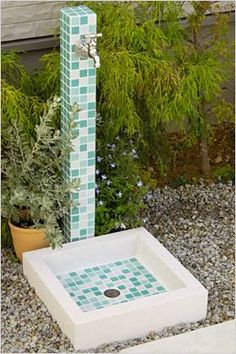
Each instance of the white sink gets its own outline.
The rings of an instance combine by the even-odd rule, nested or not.
[[[85,350],[92,348],[104,343],[129,339],[146,335],[150,331],[156,331],[183,322],[191,322],[201,320],[206,316],[207,306],[207,290],[148,232],[143,228],[138,228],[80,241],[64,244],[63,248],[55,250],[47,248],[23,254],[23,265],[24,273],[40,298],[45,303],[53,317],[58,323],[61,329],[70,339],[76,349]]]

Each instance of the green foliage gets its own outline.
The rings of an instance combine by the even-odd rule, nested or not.
[[[59,99],[55,97],[52,102],[49,103],[48,108],[40,119],[39,123],[35,128],[35,138],[32,137],[30,141],[24,131],[21,124],[14,124],[7,129],[6,134],[7,138],[3,153],[2,166],[2,211],[4,217],[11,220],[13,224],[25,227],[46,228],[46,237],[49,241],[52,247],[60,246],[62,242],[62,233],[59,224],[61,218],[68,212],[68,208],[71,202],[68,197],[68,193],[73,189],[79,187],[79,181],[68,182],[63,179],[61,175],[61,169],[69,154],[72,149],[72,125],[68,128],[68,132],[62,135],[59,131],[51,126],[51,122],[59,107]],[[76,106],[73,112],[79,111]]]
[[[175,188],[179,187],[180,186],[185,186],[185,185],[190,183],[188,179],[186,177],[182,176],[178,176],[171,184],[172,187]]]
[[[184,67],[184,76],[180,90],[180,94],[185,96],[185,116],[187,116],[190,122],[192,130],[191,133],[198,137],[208,132],[204,129],[207,127],[207,119],[211,110],[225,102],[221,97],[222,93],[222,85],[226,80],[230,78],[230,69],[232,69],[232,46],[227,39],[227,29],[228,19],[227,15],[220,14],[214,15],[215,23],[207,33],[201,32],[202,24],[206,17],[206,11],[213,11],[215,4],[212,2],[206,2],[192,2],[193,12],[188,18],[188,25],[186,34],[190,49]],[[222,45],[224,49],[219,49]]]
[[[208,12],[213,11],[216,6],[215,2],[199,1],[188,2],[192,5],[192,14],[187,17],[187,27],[180,22],[180,18],[183,14],[183,8],[184,2],[171,1],[141,2],[91,2],[69,2],[68,6],[86,5],[97,13],[98,31],[103,33],[103,37],[98,39],[98,51],[101,58],[101,67],[97,72],[97,88],[98,110],[104,118],[103,123],[98,130],[98,137],[108,142],[118,134],[122,134],[126,130],[130,137],[134,138],[143,163],[158,163],[160,168],[166,165],[166,156],[161,154],[164,149],[161,142],[167,123],[172,121],[183,130],[187,127],[188,139],[189,143],[194,144],[203,138],[207,143],[209,128],[208,118],[211,112],[217,119],[226,120],[232,118],[232,106],[222,98],[222,85],[230,76],[230,67],[232,62],[231,45],[227,39],[228,29],[228,16],[221,13],[215,14],[213,18],[214,25],[202,31],[203,24]],[[39,74],[42,90],[48,98],[54,89],[58,91],[59,79],[56,75],[59,71],[59,54],[53,53],[51,59],[47,58],[44,68]],[[50,76],[54,77],[47,81]]]
[[[137,138],[140,147],[145,148],[146,156],[156,152],[149,140],[155,141],[155,146],[158,146],[158,132],[161,122],[172,119],[174,111],[169,109],[168,104],[171,100],[173,92],[178,86],[179,76],[170,54],[170,39],[167,33],[173,33],[172,28],[174,22],[181,10],[180,4],[167,2],[153,2],[136,4],[130,3],[92,3],[87,3],[98,15],[98,30],[103,33],[103,37],[98,41],[101,58],[101,67],[98,72],[98,103],[99,111],[105,119],[103,130],[106,140],[127,129],[128,134]],[[173,18],[167,22],[164,31],[159,22],[166,18],[170,10]],[[175,26],[177,33],[180,25],[176,21]]]
[[[20,123],[29,139],[34,132],[35,124],[39,123],[39,117],[42,113],[46,105],[37,97],[32,95],[32,78],[26,71],[24,66],[19,63],[20,57],[15,51],[10,52],[2,53],[1,57],[2,65],[1,71],[2,73],[1,86],[2,84],[1,97],[2,130],[3,150],[5,143],[5,132],[8,127],[16,123]]]
[[[51,53],[43,55],[40,60],[41,67],[34,73],[33,78],[33,85],[35,94],[43,99],[43,100],[48,99],[55,95],[60,96],[60,57],[58,51],[52,51]]]
[[[157,154],[157,149],[152,147],[158,145],[159,138],[158,131],[161,122],[174,119],[176,114],[176,109],[170,109],[168,105],[171,100],[180,80],[178,71],[173,64],[172,51],[177,46],[176,35],[182,36],[182,29],[177,19],[181,12],[181,3],[173,2],[141,2],[135,5],[130,2],[86,2],[85,4],[95,11],[97,15],[98,29],[104,35],[98,42],[98,51],[101,58],[101,67],[97,72],[97,86],[98,110],[104,118],[103,125],[98,131],[99,137],[109,142],[110,137],[114,138],[117,134],[126,130],[129,135],[134,137],[138,140],[139,148],[145,150],[145,155]],[[53,60],[47,62],[53,64],[44,65],[43,69],[38,72],[39,84],[47,98],[59,84],[59,73],[57,84],[55,74],[59,72],[59,54],[52,53]],[[160,24],[163,20],[167,20],[164,31]],[[74,7],[82,3],[73,2]],[[52,80],[47,80],[50,76],[54,76]]]
[[[10,232],[8,225],[7,220],[1,217],[1,246],[4,247],[12,247],[12,240]]]
[[[227,164],[227,165],[219,167],[218,167],[215,169],[213,174],[215,178],[223,182],[225,182],[230,181],[228,180],[234,181],[235,177],[235,169],[231,166]]]
[[[18,88],[20,87],[24,89],[24,91],[27,91],[31,85],[31,79],[25,68],[23,64],[20,63],[20,53],[18,53],[14,51],[9,51],[11,52],[3,52],[1,55],[1,78]]]
[[[207,175],[210,171],[210,166],[208,152],[208,144],[210,128],[209,119],[210,113],[214,114],[215,118],[219,118],[219,114],[225,109],[227,113],[222,115],[220,120],[231,119],[232,115],[230,111],[233,107],[222,98],[223,89],[222,88],[223,84],[232,74],[232,45],[227,39],[228,29],[228,16],[220,13],[214,15],[214,25],[202,31],[203,24],[208,12],[214,12],[215,2],[210,2],[206,1],[198,2],[192,1],[191,3],[193,10],[192,14],[187,17],[188,24],[185,37],[187,41],[189,49],[182,65],[183,74],[178,95],[175,97],[174,104],[181,107],[184,113],[183,117],[188,119],[189,140],[193,143],[199,142],[202,172]],[[182,107],[182,97],[184,105]],[[182,44],[186,47],[186,43]]]
[[[2,138],[5,142],[5,129],[9,126],[13,125],[16,123],[20,123],[28,137],[29,137],[33,134],[35,125],[38,123],[39,116],[42,112],[45,106],[37,97],[31,96],[26,95],[21,89],[13,86],[3,79],[2,81],[1,102],[2,124]]]
[[[143,198],[147,192],[147,187],[144,186],[141,178],[142,172],[139,167],[137,154],[132,141],[126,141],[117,137],[112,144],[105,144],[101,141],[98,141],[97,154],[97,168],[96,173],[97,177],[96,200],[96,234],[99,235],[108,233],[117,230],[139,226],[141,222],[140,215],[140,210],[144,207]]]

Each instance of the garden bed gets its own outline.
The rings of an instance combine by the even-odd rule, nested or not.
[[[173,189],[169,187],[158,189],[147,197],[148,208],[144,217],[144,225],[208,290],[209,294],[208,313],[206,319],[195,324],[185,324],[172,328],[166,329],[160,333],[151,333],[145,337],[120,343],[114,343],[100,346],[91,352],[116,352],[129,346],[172,335],[226,321],[234,318],[234,188],[232,183],[224,184],[220,183],[208,185],[201,183],[197,185],[188,185]],[[22,273],[22,266],[17,263],[10,250],[4,249],[2,253],[2,352],[75,352],[69,340],[62,334],[58,326],[52,319],[46,308],[29,285]]]
[[[195,182],[202,177],[201,164],[201,159],[199,153],[199,147],[197,143],[192,146],[188,146],[186,143],[186,136],[179,133],[170,133],[168,136],[168,144],[169,155],[167,159],[169,168],[161,174],[160,169],[153,164],[154,173],[158,186],[164,186],[168,184],[176,186],[191,182]],[[226,122],[220,124],[212,125],[211,136],[209,143],[209,158],[211,167],[211,171],[209,175],[205,176],[205,180],[214,181],[220,178],[224,181],[234,178],[235,150],[234,146],[235,136],[235,124],[232,122]]]

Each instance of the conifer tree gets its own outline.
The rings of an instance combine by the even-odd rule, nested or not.
[[[202,29],[207,14],[214,12],[218,2],[210,1],[181,1],[99,2],[76,2],[72,1],[70,6],[85,4],[97,13],[97,30],[103,33],[103,37],[98,39],[98,51],[101,58],[101,66],[97,72],[97,107],[102,119],[97,130],[99,139],[109,142],[118,134],[130,137],[134,139],[144,162],[157,162],[160,157],[160,152],[166,150],[160,142],[166,140],[165,134],[167,122],[174,122],[182,129],[187,129],[189,143],[199,143],[203,172],[208,174],[210,167],[207,146],[210,128],[209,121],[209,115],[219,118],[227,119],[232,118],[232,106],[222,98],[222,86],[230,75],[230,44],[227,40],[228,26],[228,16],[219,12],[211,16],[214,23],[207,32]],[[37,72],[33,80],[34,85],[33,92],[45,100],[54,94],[59,94],[60,80],[60,62],[59,53],[53,52],[42,58],[42,69]],[[185,8],[186,4],[193,6],[191,15],[186,15]],[[186,17],[185,25],[180,19]]]
[[[143,152],[143,157],[151,156],[158,157],[158,150],[167,122],[172,121],[178,124],[184,130],[187,118],[188,135],[190,143],[198,143],[202,169],[203,173],[208,173],[210,169],[207,144],[209,129],[209,114],[213,115],[217,118],[225,119],[232,118],[232,106],[222,98],[222,86],[230,76],[230,64],[232,60],[231,52],[232,46],[227,40],[228,28],[228,16],[216,11],[219,2],[204,1],[180,2],[157,1],[155,2],[111,2],[107,3],[95,2],[85,3],[97,13],[98,19],[98,30],[103,32],[103,36],[98,42],[102,65],[98,72],[98,108],[104,119],[102,126],[102,134],[109,139],[116,134],[126,130],[128,134],[137,138],[137,143]],[[203,30],[204,21],[208,14],[212,14],[213,25],[207,30]],[[192,6],[192,12],[186,19],[187,25],[180,21],[181,17],[186,17],[186,4]]]
[[[223,85],[232,74],[233,52],[233,44],[228,41],[228,15],[222,14],[216,1],[191,1],[192,13],[188,16],[185,31],[184,41],[181,44],[186,54],[183,60],[180,61],[180,67],[182,71],[182,76],[178,92],[173,103],[178,103],[178,95],[184,97],[184,117],[188,118],[189,137],[191,141],[199,143],[199,153],[201,160],[202,173],[207,175],[210,171],[210,164],[208,152],[208,140],[210,128],[209,119],[210,116],[216,119],[225,120],[233,118],[233,106],[222,97]],[[210,13],[213,24],[203,29],[204,22]]]

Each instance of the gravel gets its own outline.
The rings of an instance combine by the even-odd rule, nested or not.
[[[117,352],[122,349],[134,345],[204,327],[226,321],[234,318],[234,187],[232,183],[224,184],[220,183],[207,185],[201,183],[197,185],[188,185],[173,189],[169,187],[158,189],[153,193],[148,195],[146,202],[148,206],[144,220],[145,227],[185,266],[209,291],[208,315],[206,319],[192,324],[181,324],[171,328],[167,328],[158,333],[152,332],[145,337],[126,341],[102,345],[90,351],[95,353],[104,352]],[[10,353],[45,352],[49,353],[60,352],[75,352],[73,347],[67,337],[63,335],[55,321],[54,322],[46,308],[29,285],[22,273],[22,266],[18,264],[10,250],[2,249],[2,353]]]

